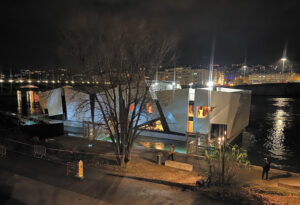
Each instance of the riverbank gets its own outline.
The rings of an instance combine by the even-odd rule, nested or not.
[[[188,189],[196,190],[200,193],[207,195],[213,198],[225,199],[243,204],[300,204],[300,191],[296,189],[291,189],[277,185],[282,184],[288,184],[292,181],[295,184],[300,186],[300,178],[299,174],[272,169],[269,174],[270,181],[261,180],[261,168],[256,166],[252,166],[238,170],[238,175],[231,185],[223,187],[213,186],[209,188],[197,188],[195,185],[196,180],[202,177],[205,178],[207,174],[207,167],[204,158],[175,153],[175,161],[186,162],[194,165],[194,172],[189,172],[171,168],[156,164],[156,155],[160,152],[163,156],[162,160],[165,161],[167,156],[167,151],[141,148],[134,148],[132,159],[128,164],[126,168],[121,168],[114,163],[114,155],[111,143],[99,141],[92,141],[81,138],[62,136],[51,140],[34,142],[34,143],[22,139],[23,143],[34,144],[40,144],[47,147],[47,152],[46,159],[63,165],[66,161],[84,159],[84,167],[94,167],[100,169],[108,174],[116,176],[136,179],[156,183]]]

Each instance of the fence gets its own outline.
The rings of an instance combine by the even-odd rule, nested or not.
[[[45,146],[37,145],[33,145],[34,153],[34,157],[38,158],[42,158],[46,156],[46,148]]]
[[[37,158],[41,158],[58,163],[65,165],[67,162],[78,162],[80,159],[86,163],[94,164],[98,166],[107,164],[114,165],[117,163],[115,159],[115,155],[104,154],[100,154],[92,152],[86,152],[62,149],[47,147],[41,141],[39,145],[27,143],[28,142],[22,142],[14,139],[8,138],[0,137],[0,156],[5,156],[8,152],[12,152],[25,155],[30,156]]]
[[[0,157],[5,157],[6,155],[6,147],[2,145],[0,145]]]

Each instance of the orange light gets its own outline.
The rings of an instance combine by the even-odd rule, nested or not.
[[[131,104],[129,108],[130,111],[133,111],[134,107],[134,104]]]
[[[151,104],[152,103],[147,103],[147,112],[149,113],[153,113],[153,108]]]
[[[38,101],[39,103],[39,98],[37,94],[35,92],[34,96],[36,104]]]
[[[193,105],[189,105],[188,113],[188,117],[193,117],[194,115],[194,106]]]
[[[192,133],[193,131],[193,121],[188,121],[187,124],[187,132]]]

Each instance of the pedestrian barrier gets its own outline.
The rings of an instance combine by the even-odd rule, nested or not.
[[[46,155],[46,147],[44,146],[39,145],[35,145],[33,146],[34,150],[34,157],[41,158],[45,157]]]
[[[78,167],[78,163],[74,162],[67,162],[66,165],[66,174],[67,176],[71,175],[71,174],[75,176],[77,173]]]
[[[0,157],[5,157],[6,155],[6,147],[2,145],[0,145]]]

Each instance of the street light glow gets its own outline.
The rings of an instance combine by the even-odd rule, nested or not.
[[[209,81],[208,80],[207,85],[209,88],[213,87],[214,84],[213,81]]]
[[[287,60],[288,59],[284,57],[280,59],[282,60],[280,61],[284,61],[283,62]]]

